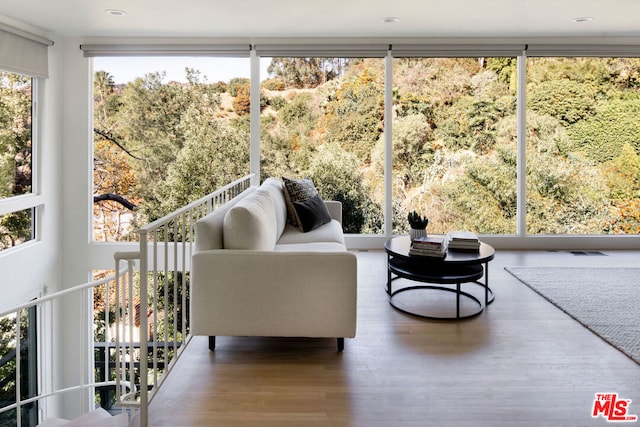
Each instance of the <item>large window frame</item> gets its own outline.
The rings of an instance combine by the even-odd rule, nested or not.
[[[260,80],[260,61],[263,56],[269,57],[277,54],[273,51],[312,57],[317,56],[348,57],[356,51],[371,56],[385,57],[385,128],[384,132],[385,148],[384,231],[382,235],[346,235],[347,246],[354,248],[379,248],[384,240],[393,234],[391,226],[392,211],[390,206],[392,190],[391,173],[393,165],[391,157],[392,149],[391,99],[392,95],[393,59],[400,56],[421,57],[448,57],[514,56],[517,61],[517,191],[516,233],[512,235],[483,235],[483,239],[497,247],[508,249],[569,249],[591,247],[621,249],[637,247],[637,235],[531,235],[526,233],[526,108],[526,71],[527,57],[542,54],[560,56],[640,56],[640,50],[633,46],[603,45],[594,46],[578,45],[525,45],[505,43],[479,45],[474,40],[464,45],[457,41],[450,44],[432,44],[426,43],[411,45],[379,45],[369,44],[355,45],[299,44],[262,46],[258,44],[251,47],[250,56],[251,72],[250,154],[250,172],[254,174],[254,184],[260,183]]]
[[[31,179],[31,190],[25,194],[12,196],[4,199],[0,199],[0,217],[20,212],[28,211],[30,215],[30,220],[31,236],[24,241],[13,246],[0,251],[0,257],[15,250],[34,243],[40,240],[41,233],[40,220],[43,203],[40,187],[39,173],[41,164],[39,155],[40,147],[40,129],[39,99],[41,96],[41,77],[26,76],[31,78]]]

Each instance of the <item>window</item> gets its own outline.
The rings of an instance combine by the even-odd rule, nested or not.
[[[37,395],[37,361],[36,306],[21,311],[20,320],[20,333],[19,337],[20,343],[20,397],[23,401]],[[16,314],[0,318],[0,409],[16,402],[17,357],[16,352],[17,348],[16,333],[17,329]],[[21,421],[23,425],[37,425],[37,403],[32,403],[22,406]],[[0,413],[0,425],[15,425],[16,415],[16,410]]]
[[[95,241],[125,241],[137,239],[136,229],[177,209],[244,175],[249,174],[249,58],[131,57],[95,57],[94,62],[94,195],[93,236]]]
[[[384,194],[382,170],[375,167],[380,149],[383,145],[384,91],[384,60],[379,58],[303,57],[261,57],[261,68],[267,68],[270,77],[261,82],[261,176],[311,177],[323,198],[341,201],[343,205],[343,227],[346,233],[373,234],[383,232],[382,209]]]
[[[529,45],[526,58],[524,45],[343,45],[291,45],[251,46],[260,69],[260,93],[259,138],[253,133],[252,150],[259,147],[259,176],[311,177],[323,197],[343,201],[343,229],[351,234],[405,233],[407,211],[418,210],[430,218],[429,232],[442,233],[459,228],[493,236],[640,234],[640,129],[636,129],[640,112],[640,59],[623,57],[536,57]],[[227,70],[226,79],[207,79],[183,57],[181,65],[189,67],[183,82],[172,81],[162,72],[148,70],[125,82],[115,82],[119,68],[112,57],[96,60],[95,112],[94,231],[96,240],[133,240],[132,230],[249,171],[249,134],[257,125],[250,126],[250,61],[244,59],[242,73],[218,57],[218,70]],[[117,58],[127,64],[125,69],[139,69],[140,58]],[[385,88],[385,72],[392,71],[392,89]],[[383,224],[383,213],[391,213],[390,224]],[[384,154],[391,147],[391,162]],[[385,126],[385,113],[393,125]]]
[[[3,206],[0,211],[0,251],[19,245],[34,238],[35,234],[34,222],[35,208],[23,209],[15,208],[19,204],[14,201],[17,197],[33,194],[33,171],[34,167],[33,156],[33,92],[34,78],[12,73],[0,71],[0,202],[4,201]]]
[[[527,233],[534,234],[640,234],[640,58],[549,57],[527,59]]]
[[[408,232],[407,215],[409,211],[416,210],[430,219],[429,232],[446,233],[452,230],[465,229],[484,234],[516,234],[516,93],[514,89],[517,76],[515,57],[399,58],[393,60],[393,217],[395,234]]]

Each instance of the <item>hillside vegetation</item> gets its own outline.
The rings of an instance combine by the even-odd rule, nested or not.
[[[512,58],[394,59],[393,116],[393,199],[394,231],[405,232],[407,210],[417,209],[429,216],[432,233],[464,228],[480,233],[512,234],[516,232],[516,60]],[[95,73],[95,166],[94,187],[96,196],[110,194],[95,204],[95,239],[116,240],[136,238],[130,234],[137,225],[161,216],[249,172],[249,79],[208,83],[197,70],[186,69],[188,84],[164,83],[162,72],[148,74],[122,87],[116,87],[106,71]],[[529,58],[527,74],[527,232],[537,234],[640,233],[640,60],[621,58]],[[312,178],[324,197],[343,201],[347,233],[378,233],[382,232],[384,143],[383,61],[379,59],[356,59],[273,58],[269,71],[272,77],[261,84],[261,175],[266,176],[304,176]],[[124,207],[123,200],[136,206],[135,211]]]

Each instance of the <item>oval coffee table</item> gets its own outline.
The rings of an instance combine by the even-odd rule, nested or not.
[[[392,306],[400,311],[421,317],[433,319],[463,319],[476,316],[482,312],[486,306],[494,301],[494,295],[488,283],[488,263],[494,258],[495,250],[488,244],[481,242],[479,251],[470,252],[458,251],[448,251],[443,259],[425,256],[409,255],[410,243],[410,236],[400,236],[389,239],[385,244],[385,250],[388,256],[386,293],[390,296],[389,302]],[[436,307],[435,311],[425,307],[424,298],[424,293],[438,293],[455,294],[455,314],[441,314],[442,310],[453,311],[454,307]],[[461,287],[463,283],[471,283],[484,287],[484,302],[469,292],[463,291]],[[401,278],[428,284],[404,287],[393,290],[392,281]],[[461,312],[461,299],[471,304],[472,308]],[[456,285],[454,287],[442,285]]]

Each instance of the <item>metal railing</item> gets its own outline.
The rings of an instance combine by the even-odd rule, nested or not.
[[[107,293],[114,282],[117,289],[132,287],[133,269],[133,262],[129,261],[117,274],[51,294],[42,297],[0,313],[0,319],[15,319],[14,334],[8,341],[16,346],[7,352],[4,362],[5,366],[12,362],[14,372],[12,384],[7,385],[7,389],[13,388],[16,402],[0,407],[0,418],[18,427],[23,425],[23,409],[37,407],[36,419],[44,420],[47,416],[47,400],[55,396],[106,386],[115,386],[124,397],[134,392],[135,382],[126,379],[131,378],[129,366],[122,365],[116,370],[116,381],[110,380],[98,382],[87,375],[81,374],[82,381],[76,385],[56,389],[52,369],[46,370],[46,360],[51,360],[51,355],[46,356],[42,354],[44,348],[51,352],[52,346],[46,344],[48,338],[41,333],[50,327],[65,307],[57,305],[62,299],[80,295],[80,301],[89,301],[94,289],[103,285],[107,287]],[[35,343],[22,340],[22,322],[23,314],[35,308],[35,324],[29,324],[28,328],[40,331]],[[22,368],[23,361],[22,352],[24,346],[33,346],[40,354],[27,362],[36,368],[25,372]],[[38,385],[34,393],[23,394],[22,386],[25,375]],[[110,323],[109,310],[105,314],[105,323]],[[89,335],[91,325],[87,325],[83,332]],[[108,332],[105,336],[105,343],[110,339]],[[88,365],[82,363],[81,370]],[[33,416],[28,423],[32,424]],[[15,411],[15,417],[10,416]]]
[[[247,175],[194,202],[175,211],[143,227],[138,231],[140,236],[140,251],[131,253],[117,253],[115,257],[116,261],[127,259],[139,259],[139,296],[131,295],[131,298],[139,300],[139,334],[141,342],[145,337],[150,344],[149,351],[116,351],[121,361],[133,355],[139,356],[138,364],[140,381],[136,389],[139,393],[125,404],[139,407],[139,426],[148,426],[148,407],[160,387],[191,339],[189,324],[189,305],[190,285],[189,281],[190,259],[195,237],[195,222],[237,196],[251,186],[252,175]],[[159,365],[164,366],[163,370],[159,369]]]
[[[115,387],[115,405],[128,412],[131,423],[144,427],[148,426],[148,406],[188,343],[191,337],[189,328],[190,258],[195,238],[194,226],[197,221],[234,198],[251,186],[252,175],[247,175],[192,203],[141,228],[139,251],[114,253],[116,274],[43,297],[0,314],[0,319],[5,316],[16,316],[15,338],[16,356],[15,403],[0,408],[0,416],[16,411],[16,427],[22,427],[21,416],[22,409],[36,402],[42,402],[51,397],[79,390],[93,390]],[[94,374],[72,387],[54,389],[42,384],[53,384],[53,380],[41,380],[45,376],[54,377],[43,363],[38,364],[38,391],[36,395],[24,397],[20,389],[21,337],[20,318],[24,310],[36,306],[38,315],[38,330],[44,330],[56,316],[53,309],[53,303],[73,293],[80,293],[83,301],[91,301],[94,289],[105,285],[104,314],[104,340],[93,343],[93,350],[104,351],[104,357],[100,356],[102,381],[97,381]],[[47,416],[46,405],[40,405],[38,418],[42,420]],[[96,325],[88,324],[87,337]],[[86,317],[94,318],[95,313],[85,313]],[[83,366],[96,366],[88,361]],[[46,346],[38,345],[38,352]],[[46,359],[38,356],[38,361]]]

